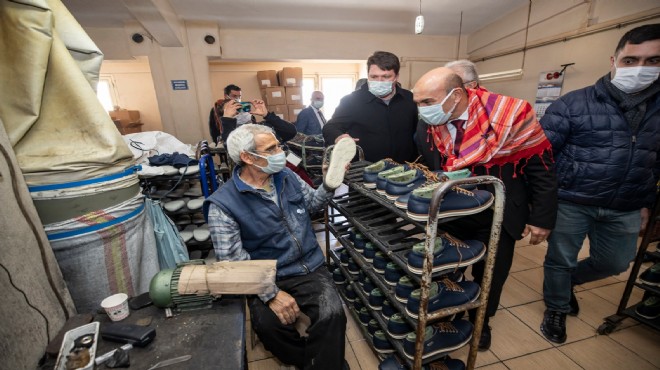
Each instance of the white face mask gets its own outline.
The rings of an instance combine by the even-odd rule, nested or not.
[[[451,90],[449,94],[438,104],[426,106],[422,106],[418,107],[419,115],[427,124],[434,126],[439,125],[443,125],[447,123],[451,115],[454,111],[458,103],[457,101],[452,108],[448,112],[444,112],[443,105],[453,93],[457,88]]]
[[[237,124],[238,125],[243,125],[243,124],[251,122],[251,117],[252,119],[251,113],[247,112],[241,112],[236,116]]]
[[[324,101],[320,101],[316,100],[318,101],[312,101],[311,104],[314,108],[319,109],[321,109],[323,107],[324,103]]]
[[[382,98],[392,93],[393,87],[393,81],[375,81],[367,80],[369,92],[380,98]]]
[[[644,90],[656,81],[660,73],[660,67],[637,66],[635,67],[625,67],[615,68],[615,75],[611,82],[614,85],[620,90],[629,94],[638,92]]]

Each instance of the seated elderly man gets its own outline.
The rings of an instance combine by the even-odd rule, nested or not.
[[[338,370],[346,367],[344,356],[346,320],[341,301],[329,272],[324,265],[325,260],[311,224],[310,214],[322,208],[333,195],[333,190],[340,185],[348,164],[355,154],[355,143],[351,140],[342,141],[335,146],[324,181],[324,185],[315,190],[285,166],[285,155],[271,128],[262,125],[246,124],[235,129],[227,139],[228,154],[237,165],[230,180],[206,200],[207,215],[216,255],[219,260],[277,259],[277,279],[272,291],[249,300],[252,325],[264,346],[282,362],[304,369],[319,369]],[[294,324],[303,312],[311,321],[306,337],[301,337]]]

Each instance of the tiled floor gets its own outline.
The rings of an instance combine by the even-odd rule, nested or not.
[[[577,296],[581,310],[578,317],[567,317],[568,341],[562,345],[557,345],[545,340],[539,330],[544,308],[542,297],[543,271],[542,267],[546,246],[531,246],[524,240],[518,243],[512,268],[501,299],[500,309],[491,322],[493,340],[491,350],[478,353],[476,367],[485,370],[513,369],[517,370],[556,369],[561,370],[584,369],[613,370],[632,369],[637,370],[660,369],[660,334],[628,318],[609,336],[597,335],[596,329],[602,324],[604,317],[615,314],[629,273],[627,273],[578,287]],[[380,362],[365,340],[352,317],[348,315],[348,326],[346,337],[346,359],[352,370],[376,370]],[[282,365],[258,342],[253,348],[248,334],[248,370],[293,369]],[[631,304],[641,301],[642,292],[636,287],[630,299]],[[451,356],[466,361],[468,347],[464,347]],[[584,257],[588,256],[588,243],[579,256]],[[323,233],[318,233],[320,244],[325,246]],[[645,264],[642,269],[648,268],[650,264]]]

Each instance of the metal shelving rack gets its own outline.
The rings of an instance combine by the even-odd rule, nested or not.
[[[472,336],[467,364],[468,369],[474,368],[492,276],[492,271],[499,239],[504,207],[504,186],[500,180],[491,176],[481,176],[445,182],[434,191],[431,201],[428,223],[424,223],[412,220],[392,203],[362,185],[362,171],[368,162],[353,163],[345,179],[350,191],[331,200],[329,208],[338,212],[326,212],[326,254],[329,263],[332,258],[348,279],[348,284],[352,284],[358,298],[368,307],[368,300],[353,277],[340,262],[339,258],[330,248],[330,231],[334,235],[365,274],[380,289],[390,302],[416,331],[417,337],[414,361],[410,361],[405,355],[401,342],[387,336],[393,347],[409,368],[420,370],[423,363],[430,363],[449,354],[441,353],[422,360],[424,331],[427,324],[463,311],[477,308],[477,315]],[[432,278],[449,272],[432,273],[433,248],[438,232],[438,224],[458,218],[437,218],[440,203],[445,194],[455,185],[483,185],[492,184],[495,190],[494,213],[486,259],[486,265],[481,287],[481,294],[477,301],[454,307],[445,308],[430,315],[427,312],[429,293]],[[418,319],[414,319],[405,313],[405,305],[394,299],[393,287],[387,284],[379,273],[375,272],[361,254],[355,251],[351,243],[345,236],[351,226],[355,228],[368,237],[377,248],[384,253],[421,287],[421,302]],[[425,242],[426,254],[423,267],[424,272],[421,276],[411,273],[407,266],[406,257],[413,245],[423,240]],[[381,316],[370,310],[373,317],[375,317],[383,330],[388,325]],[[365,338],[369,338],[364,329]],[[423,234],[423,239],[416,238]]]
[[[660,196],[658,196],[653,209],[651,212],[646,230],[643,236],[631,271],[620,302],[616,314],[606,317],[597,330],[599,334],[610,334],[618,327],[625,318],[629,317],[634,319],[643,324],[660,331],[660,318],[652,319],[648,319],[637,314],[636,309],[640,303],[628,307],[629,301],[633,287],[638,287],[645,291],[653,294],[660,295],[660,288],[636,281],[645,256],[649,256],[651,259],[660,260],[660,251],[648,251],[648,246],[652,243],[660,241],[660,231],[656,227],[660,222]]]

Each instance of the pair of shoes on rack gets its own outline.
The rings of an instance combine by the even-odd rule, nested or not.
[[[660,297],[656,295],[651,295],[651,296],[642,301],[635,309],[635,312],[640,316],[647,319],[652,320],[660,317]]]
[[[440,322],[426,327],[424,333],[424,340],[422,348],[422,359],[456,350],[469,343],[472,337],[473,325],[469,321],[460,319],[449,322]],[[416,333],[412,332],[407,335],[403,343],[404,353],[411,361],[415,356]]]
[[[441,282],[432,282],[429,288],[427,312],[430,315],[438,311],[446,308],[459,306],[470,302],[474,302],[479,296],[480,292],[480,287],[477,283],[470,281],[454,282],[445,277]],[[406,313],[417,320],[418,314],[421,304],[421,288],[413,291],[408,298],[406,306]]]
[[[492,193],[484,190],[468,190],[462,187],[454,186],[446,192],[441,201],[438,208],[438,219],[449,217],[456,217],[476,213],[484,210],[490,207],[494,200]],[[416,189],[411,192],[407,202],[407,215],[412,219],[418,221],[423,222],[428,220],[431,202],[434,191],[442,184],[437,183]]]
[[[486,248],[483,242],[475,240],[470,240],[462,241],[446,233],[436,237],[433,249],[433,265],[432,272],[435,273],[442,271],[464,267],[471,265],[479,261],[486,254]],[[414,245],[412,249],[407,256],[407,267],[412,273],[420,275],[423,273],[423,263],[426,255],[425,242],[421,242]]]
[[[652,286],[660,286],[660,263],[657,263],[652,266],[640,274],[639,279],[641,283]]]
[[[435,361],[431,363],[426,365],[422,365],[422,370],[433,370],[437,369],[456,370],[465,370],[465,364],[461,360],[449,358],[448,356],[441,360]],[[408,368],[398,361],[395,356],[391,356],[384,359],[379,365],[378,370],[405,370]]]

